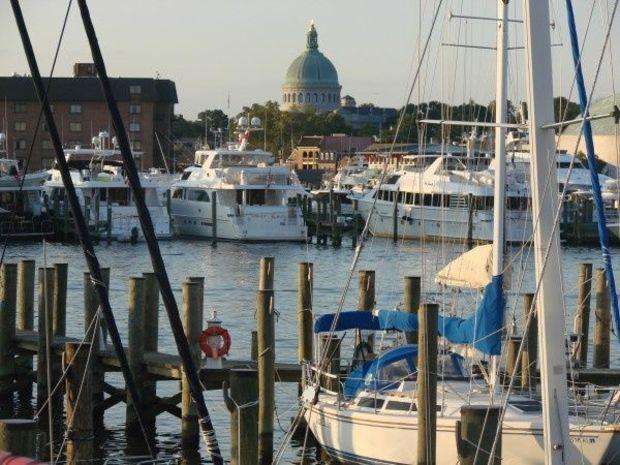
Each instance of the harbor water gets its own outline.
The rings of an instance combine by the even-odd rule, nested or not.
[[[215,247],[206,241],[176,239],[159,243],[178,302],[181,298],[181,283],[187,276],[205,276],[205,321],[214,310],[233,337],[229,359],[249,360],[251,332],[255,327],[255,295],[258,284],[258,260],[264,256],[275,256],[276,361],[297,362],[296,290],[297,286],[297,264],[303,261],[314,262],[313,310],[315,315],[335,311],[350,271],[354,252],[348,239],[339,247],[286,243],[265,244],[221,242]],[[422,275],[423,298],[457,302],[462,306],[474,305],[476,296],[470,292],[459,298],[440,292],[434,281],[435,273],[464,250],[463,244],[433,242],[424,244],[414,241],[394,243],[390,240],[369,238],[352,278],[351,288],[346,297],[345,309],[355,309],[357,296],[357,269],[376,270],[376,308],[394,309],[402,302],[403,276]],[[152,270],[146,245],[114,243],[95,247],[101,264],[111,268],[110,298],[121,334],[126,342],[127,326],[127,278]],[[83,299],[83,273],[86,267],[81,248],[74,244],[47,243],[45,247],[45,255],[48,265],[59,262],[69,262],[67,310],[67,335],[80,338],[84,336]],[[522,318],[522,304],[516,295],[534,290],[533,257],[529,249],[512,248],[511,254],[513,258],[512,285],[509,291],[507,321]],[[572,314],[575,307],[578,265],[583,262],[591,262],[595,268],[601,266],[600,251],[595,248],[564,248],[563,265],[568,329],[573,330]],[[119,404],[105,413],[105,432],[98,432],[106,459],[125,454],[126,439],[124,433],[125,405]],[[297,384],[276,383],[275,448],[279,445],[297,409]],[[224,405],[221,391],[209,391],[205,395],[216,429],[221,448],[227,460],[230,456],[230,437],[229,414]],[[180,438],[180,420],[165,412],[157,418],[157,448],[163,457],[173,456],[179,452]],[[36,259],[38,267],[44,264],[44,246],[40,243],[11,243],[4,260]],[[160,307],[159,352],[177,353],[165,313]],[[178,381],[158,381],[158,396],[172,395],[179,391]],[[287,447],[285,463],[299,463],[302,448],[298,443]],[[619,353],[616,341],[612,340],[612,365],[618,366]],[[313,463],[316,455],[314,448],[308,445],[305,451],[306,463]],[[107,381],[119,387],[123,384],[119,374],[107,374]],[[620,264],[620,248],[612,251],[615,268]],[[207,460],[207,450],[201,450],[202,459]]]

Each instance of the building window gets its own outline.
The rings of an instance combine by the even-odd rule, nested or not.
[[[27,143],[25,139],[19,139],[14,141],[14,149],[18,150],[22,150],[26,149],[27,145]]]
[[[318,103],[318,95],[316,92],[314,95],[314,99],[315,103]]]
[[[133,122],[129,124],[129,131],[132,132],[140,132],[141,130],[141,124],[138,122]]]
[[[82,105],[80,104],[70,104],[69,109],[69,113],[72,114],[81,114],[82,112]]]
[[[16,121],[14,125],[15,132],[16,131],[21,132],[26,131],[27,126],[26,123],[27,122],[20,121]]]
[[[292,100],[294,104],[296,101],[296,94],[292,94]]]
[[[132,114],[141,114],[141,105],[139,104],[130,104],[129,107],[129,113]]]
[[[133,85],[129,86],[129,93],[132,95],[137,95],[141,94],[141,86],[139,85]]]
[[[44,139],[42,142],[42,148],[48,150],[53,148],[53,146],[52,141],[48,139]]]
[[[307,93],[306,96],[306,102],[310,103],[311,101],[310,93]]]
[[[322,93],[322,103],[325,103],[325,93]]]
[[[132,146],[133,150],[138,151],[142,150],[142,145],[141,141],[137,140],[135,140],[132,142]]]
[[[17,113],[25,113],[26,111],[26,105],[25,103],[17,102],[14,105],[14,112]]]
[[[299,103],[303,103],[303,94],[301,93],[299,93],[298,98]]]
[[[69,125],[69,130],[72,132],[81,132],[82,130],[82,126],[81,122],[70,122]]]

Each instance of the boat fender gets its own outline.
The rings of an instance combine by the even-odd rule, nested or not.
[[[228,354],[231,346],[231,337],[228,331],[224,328],[220,326],[211,326],[203,331],[200,337],[199,343],[202,350],[207,358],[220,358]],[[215,352],[209,343],[209,338],[214,336],[222,338],[222,345]]]
[[[364,340],[357,344],[353,353],[353,359],[351,367],[352,369],[356,368],[359,364],[364,362],[368,360],[370,355],[373,354],[373,348],[368,342]]]

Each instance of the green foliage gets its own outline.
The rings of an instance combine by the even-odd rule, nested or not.
[[[265,134],[254,133],[250,141],[250,146],[262,148],[264,141],[267,150],[271,152],[278,158],[287,158],[302,135],[327,135],[335,133],[342,133],[353,134],[352,129],[346,125],[342,117],[334,112],[325,113],[319,112],[311,108],[307,108],[302,111],[280,111],[278,102],[268,101],[264,104],[254,104],[248,107],[244,107],[232,123],[232,131],[236,128],[237,121],[242,116],[257,117],[261,119]]]
[[[554,97],[554,110],[555,122],[572,120],[578,117],[581,113],[579,104],[570,101],[564,97]]]

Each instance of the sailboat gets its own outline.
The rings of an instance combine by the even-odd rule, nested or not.
[[[554,135],[548,126],[553,120],[549,7],[547,1],[524,0],[524,18],[531,159],[532,207],[535,267],[537,288],[535,293],[540,347],[540,399],[500,391],[496,381],[504,327],[503,252],[504,240],[505,150],[504,143],[506,80],[507,1],[498,0],[498,32],[496,137],[496,174],[492,260],[489,265],[488,251],[477,251],[460,261],[476,273],[476,266],[483,266],[484,276],[490,275],[490,282],[481,281],[484,291],[476,312],[467,318],[439,316],[438,332],[446,343],[438,355],[439,378],[442,382],[437,408],[437,463],[457,463],[456,424],[463,405],[502,406],[501,459],[504,463],[531,465],[580,464],[620,464],[620,425],[603,417],[594,421],[576,408],[569,409],[565,351],[565,331],[559,249],[557,187],[547,181],[556,175]],[[416,463],[418,418],[416,402],[417,346],[412,344],[390,348],[373,359],[361,362],[344,377],[325,372],[324,363],[310,364],[306,372],[306,387],[301,397],[302,411],[309,428],[323,449],[332,457],[346,462],[407,465]],[[342,330],[414,332],[418,327],[417,315],[381,309],[377,312],[338,312],[320,317],[315,324],[315,333],[332,335]],[[457,348],[463,344],[491,362],[478,365],[480,371],[472,370],[477,362],[459,355]],[[453,278],[452,269],[443,269],[444,278]],[[332,383],[318,383],[325,378],[332,378]]]

